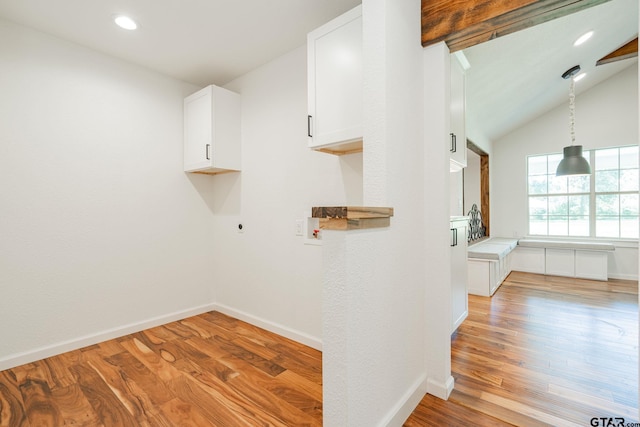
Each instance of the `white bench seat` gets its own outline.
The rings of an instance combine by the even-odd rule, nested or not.
[[[522,238],[518,241],[518,245],[525,247],[555,248],[560,249],[592,250],[607,251],[614,251],[615,247],[613,244],[604,242],[591,242],[569,241],[544,240],[538,239]]]
[[[467,256],[468,278],[468,292],[475,295],[490,296],[494,294],[497,289],[511,271],[511,254],[518,244],[518,240],[506,238],[492,237],[469,246]]]

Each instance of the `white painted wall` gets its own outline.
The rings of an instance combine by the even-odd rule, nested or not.
[[[204,310],[212,299],[213,263],[211,248],[213,237],[210,177],[186,176],[182,170],[182,103],[185,96],[197,88],[53,37],[0,20],[0,370],[30,361]]]
[[[467,167],[463,170],[464,174],[464,181],[463,185],[464,189],[464,214],[467,215],[474,203],[477,205],[479,210],[481,205],[480,177],[480,156],[467,148]]]
[[[561,152],[563,147],[569,144],[569,113],[567,104],[563,104],[525,125],[494,143],[490,171],[492,177],[491,196],[491,232],[492,236],[517,237],[526,235],[528,231],[526,168],[526,155]],[[587,91],[576,96],[576,121],[575,126],[577,143],[583,145],[584,149],[634,144],[638,144],[638,68],[636,63]],[[621,244],[614,253],[610,263],[610,277],[638,279],[638,263],[637,245],[631,248]]]
[[[334,426],[366,426],[401,425],[425,393],[428,384],[426,347],[438,347],[438,351],[446,352],[449,336],[445,331],[443,340],[428,342],[427,329],[449,330],[444,315],[431,324],[425,313],[433,305],[443,306],[438,288],[449,285],[438,280],[440,270],[449,270],[448,265],[438,264],[440,259],[430,260],[426,253],[427,228],[436,227],[443,248],[448,248],[448,152],[446,146],[448,131],[439,133],[435,141],[441,166],[435,168],[440,174],[436,212],[442,219],[442,226],[428,224],[425,212],[425,186],[424,84],[418,0],[364,0],[363,5],[364,56],[364,205],[369,206],[391,206],[396,210],[390,228],[326,233],[324,251],[324,317],[323,350],[324,424]],[[435,277],[427,277],[427,271],[434,271]],[[442,310],[448,310],[446,302]]]
[[[322,285],[322,247],[303,244],[303,237],[295,235],[295,221],[314,206],[362,204],[362,154],[336,156],[311,150],[307,146],[307,85],[305,45],[237,79],[225,87],[242,95],[242,173],[211,176],[213,185],[212,210],[215,216],[212,221],[215,238],[210,244],[214,255],[211,268],[215,278],[215,298],[220,310],[318,348],[321,348]],[[244,232],[238,233],[237,225],[241,221]]]

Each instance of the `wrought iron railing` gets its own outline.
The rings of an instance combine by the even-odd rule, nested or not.
[[[473,204],[471,209],[468,213],[469,221],[468,242],[472,242],[480,239],[486,237],[486,228],[482,220],[482,215],[478,208],[476,204]]]

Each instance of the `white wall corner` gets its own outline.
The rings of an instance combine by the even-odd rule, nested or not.
[[[394,426],[402,426],[419,404],[427,392],[427,388],[428,388],[426,375],[424,375],[419,378],[392,410],[386,418],[380,422],[379,426],[385,426],[389,427]]]
[[[212,304],[213,310],[214,310],[248,323],[297,342],[301,343],[317,350],[322,351],[322,343],[321,339],[282,325],[225,305],[217,303]]]

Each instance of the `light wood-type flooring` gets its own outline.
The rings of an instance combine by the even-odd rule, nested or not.
[[[315,350],[216,312],[210,312],[37,362],[0,372],[0,426],[22,427],[49,426],[198,426],[322,426],[322,392],[321,353]]]
[[[557,426],[588,426],[621,425],[619,418],[624,418],[624,424],[638,421],[638,282],[613,280],[605,282],[512,272],[493,297],[469,296],[469,315],[452,338],[452,374],[455,379],[455,387],[447,403],[427,395],[405,425],[409,427],[454,425],[499,426],[507,425],[530,426],[548,425]],[[609,425],[609,419],[590,422],[594,418],[614,418]],[[492,415],[495,419],[481,417],[478,413]]]
[[[320,352],[219,313],[212,312],[0,372],[0,426],[22,427],[49,426],[233,426],[258,425],[289,426],[322,426],[322,381]],[[536,275],[513,272],[492,298],[470,296],[469,316],[452,338],[452,373],[457,384],[448,402],[427,395],[404,426],[491,426],[520,425],[589,426],[592,417],[623,417],[626,422],[637,422],[638,400],[638,282],[618,281],[601,282]]]

